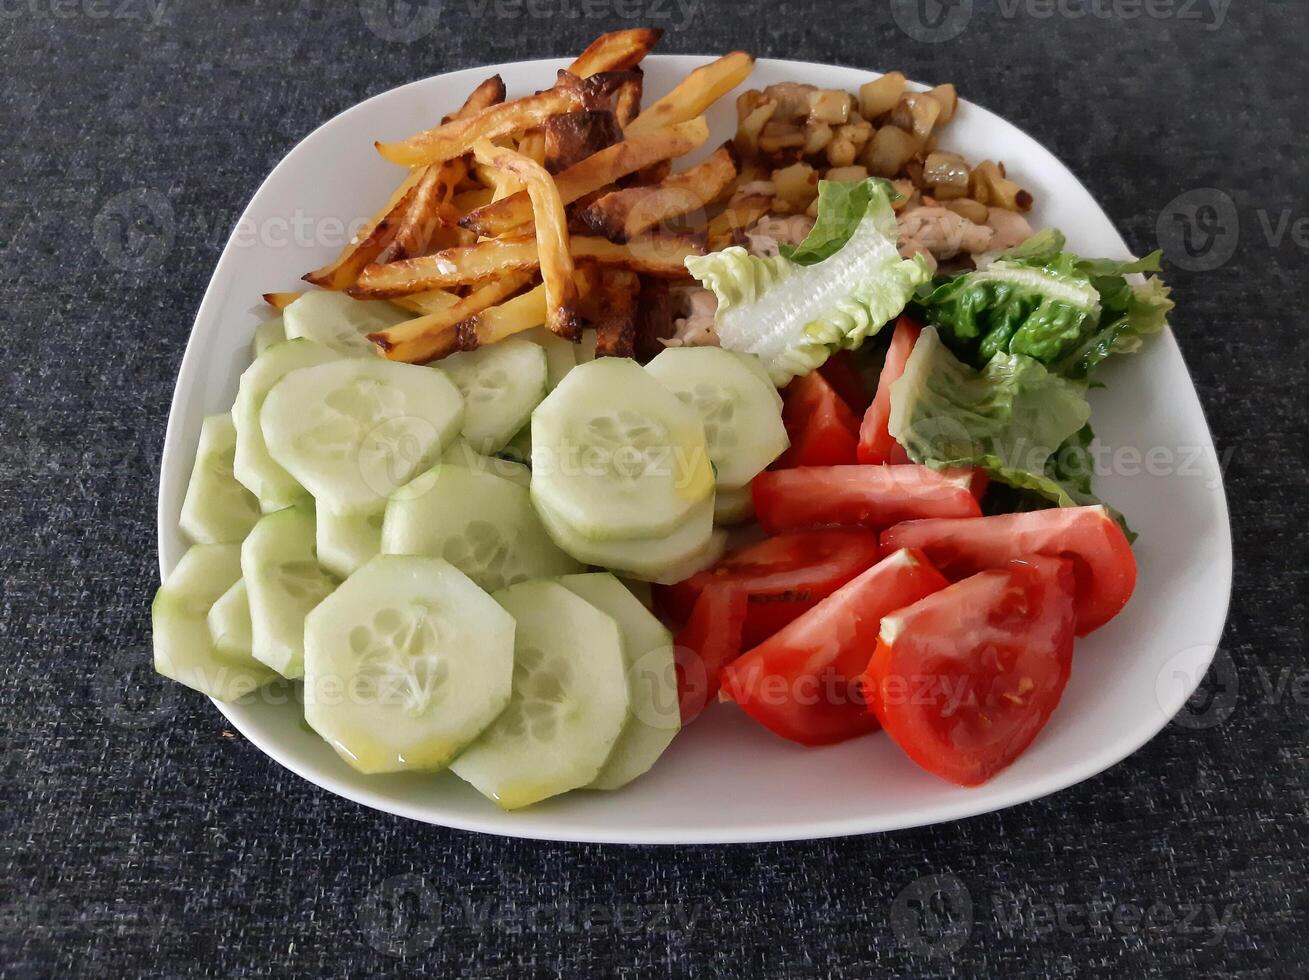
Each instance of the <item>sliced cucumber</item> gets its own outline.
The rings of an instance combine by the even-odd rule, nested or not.
[[[152,606],[154,666],[160,674],[219,700],[236,700],[275,678],[275,673],[245,654],[219,650],[212,640],[206,619],[214,604],[230,590],[240,577],[240,546],[234,544],[196,545],[189,549],[158,591]]]
[[[440,464],[396,492],[388,503],[382,533],[382,553],[427,555],[446,559],[488,592],[525,580],[580,571],[579,564],[558,548],[545,531],[532,505],[529,491],[518,484],[465,466]]]
[[[499,457],[508,459],[530,467],[531,457],[531,431],[530,423],[522,428],[499,453]]]
[[[375,357],[379,352],[366,337],[367,333],[380,331],[409,319],[413,315],[387,302],[357,300],[344,293],[326,290],[308,291],[284,309],[283,318],[287,337],[313,340],[346,357]]]
[[[714,513],[715,524],[722,526],[729,526],[743,523],[751,519],[754,514],[751,486],[747,486],[737,489],[725,489],[721,487],[716,490]]]
[[[602,358],[575,368],[532,414],[533,493],[581,535],[597,539],[655,538],[678,529],[692,510],[712,498],[713,478],[700,417],[633,361],[621,358]]]
[[[255,330],[252,346],[253,350],[253,356],[257,358],[270,347],[287,339],[283,318],[280,314],[279,316],[263,321]]]
[[[752,353],[739,351],[731,351],[731,353],[749,368],[753,373],[757,375],[769,390],[779,410],[783,407],[784,402],[782,394],[777,388],[763,363],[762,359],[757,355]]]
[[[237,434],[233,473],[237,480],[257,496],[265,513],[282,509],[306,498],[308,493],[295,478],[273,459],[268,450],[259,420],[262,407],[271,388],[291,371],[337,360],[339,355],[327,348],[308,340],[290,340],[270,347],[242,374],[232,414]]]
[[[789,442],[776,398],[776,389],[736,354],[720,347],[668,347],[647,364],[646,370],[698,414],[703,421],[710,458],[716,470],[718,486],[730,489],[741,488],[787,449]]]
[[[628,680],[630,715],[622,733],[591,788],[606,790],[617,789],[648,771],[667,747],[680,729],[680,714],[672,635],[618,579],[605,572],[562,577],[559,583],[614,619],[620,631]]]
[[[533,484],[533,503],[544,527],[556,544],[565,552],[581,562],[612,570],[629,577],[653,581],[665,578],[671,570],[679,569],[694,561],[710,544],[713,534],[713,496],[701,502],[675,531],[661,538],[639,538],[598,541],[582,535],[536,494]]]
[[[450,769],[504,809],[515,809],[588,784],[596,779],[624,728],[628,716],[629,699],[620,634],[614,620],[556,582],[524,582],[499,592],[494,597],[516,621],[512,696],[507,707],[488,729],[450,765]]]
[[[252,650],[255,658],[288,679],[303,676],[304,624],[305,616],[337,586],[337,579],[321,567],[317,559],[315,544],[316,527],[314,508],[309,504],[301,504],[266,516],[259,521],[241,547],[241,573],[247,587],[252,627]]]
[[[318,562],[327,570],[343,580],[380,552],[383,509],[364,513],[340,515],[319,508],[316,512],[316,543]]]
[[[252,658],[252,627],[247,590],[243,579],[236,582],[214,602],[207,615],[207,622],[212,642],[218,652],[225,655]]]
[[[530,486],[531,472],[527,465],[499,457],[483,455],[477,452],[462,439],[457,439],[443,455],[441,461],[448,464],[465,466],[476,471],[488,473],[510,481],[526,488]]]
[[[193,542],[203,544],[240,543],[260,517],[259,499],[234,478],[233,467],[237,436],[230,414],[207,416],[202,424],[195,461],[180,514],[180,528]]]
[[[446,372],[463,395],[467,406],[462,435],[474,449],[485,454],[496,454],[528,423],[533,410],[545,396],[547,383],[547,357],[543,346],[525,340],[511,338],[485,347],[453,354],[440,361],[440,369]]]
[[[412,556],[378,556],[367,563],[308,615],[305,626],[305,720],[354,768],[365,773],[439,769],[498,717],[510,701],[514,663],[514,619],[495,601],[444,560]]]
[[[540,345],[545,351],[547,363],[547,388],[552,391],[563,378],[577,363],[577,346],[559,336],[542,325],[516,335],[520,338]]]
[[[463,400],[453,383],[440,370],[383,360],[341,359],[289,373],[270,390],[259,415],[269,453],[312,493],[318,505],[339,514],[369,512],[380,508],[391,493],[435,462],[458,433],[464,418]]]
[[[715,529],[701,550],[690,556],[683,562],[667,566],[658,574],[649,576],[649,582],[660,585],[672,585],[685,580],[717,564],[725,553],[729,536],[727,530]]]

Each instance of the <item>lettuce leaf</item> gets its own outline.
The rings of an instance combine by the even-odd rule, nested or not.
[[[897,251],[897,228],[886,182],[871,179],[839,189],[820,183],[820,209],[814,232],[792,252],[810,265],[784,255],[758,258],[739,246],[685,260],[690,273],[717,296],[715,327],[723,348],[758,354],[776,385],[817,369],[838,348],[854,349],[902,312],[915,289],[931,277],[922,259],[902,260]]]

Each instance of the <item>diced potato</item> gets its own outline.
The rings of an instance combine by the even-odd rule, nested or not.
[[[794,124],[775,121],[769,121],[762,128],[758,142],[759,149],[766,153],[774,153],[789,147],[801,148],[806,144],[806,135],[802,127]]]
[[[939,117],[937,121],[938,125],[948,124],[953,118],[957,109],[958,98],[956,89],[953,84],[942,84],[931,89],[927,94],[940,103],[941,109]]]
[[[834,138],[826,146],[828,163],[834,168],[840,168],[847,167],[853,164],[857,154],[857,148],[853,142],[845,138],[838,139]]]
[[[776,198],[795,206],[797,211],[804,209],[817,195],[818,175],[811,165],[801,162],[773,172],[772,179],[775,186]]]
[[[869,176],[867,169],[859,164],[850,166],[834,166],[828,170],[823,179],[838,182],[860,182]]]
[[[891,119],[892,123],[910,132],[920,140],[926,140],[931,133],[941,113],[941,104],[934,98],[924,93],[905,93],[892,112]]]
[[[1011,211],[1026,212],[1030,210],[1033,204],[1033,198],[1031,194],[1006,176],[1003,166],[987,159],[977,166],[970,176],[969,187],[970,195],[981,203]]]
[[[893,71],[864,84],[859,91],[860,113],[867,120],[871,121],[895,108],[905,90],[906,78],[901,72]]]
[[[769,99],[761,99],[747,115],[740,121],[735,139],[735,147],[740,156],[751,156],[758,152],[760,135],[764,127],[771,119],[777,108],[777,103]]]
[[[822,89],[809,94],[808,98],[810,119],[833,125],[845,124],[848,120],[852,106],[852,96],[844,91],[832,89]]]
[[[988,207],[975,200],[966,197],[944,202],[942,206],[977,224],[986,224],[988,215]]]
[[[806,138],[803,151],[804,155],[809,156],[818,154],[831,142],[833,134],[832,127],[826,123],[811,119],[806,123],[805,130]]]
[[[876,131],[865,148],[862,161],[871,175],[889,178],[899,176],[904,166],[919,150],[921,144],[909,132],[889,124]]]
[[[962,192],[957,196],[963,196],[968,188],[970,173],[969,167],[965,159],[958,154],[944,151],[936,151],[928,154],[924,162],[924,180],[928,186],[937,189],[944,187],[951,187]]]

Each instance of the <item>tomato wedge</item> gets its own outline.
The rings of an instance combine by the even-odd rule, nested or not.
[[[761,473],[751,484],[757,521],[768,531],[827,525],[864,526],[880,529],[917,518],[955,518],[980,517],[981,509],[971,489],[972,471],[941,472],[914,464],[889,466],[850,466],[812,467]]]
[[[839,350],[830,356],[818,369],[828,383],[848,406],[857,414],[863,414],[871,403],[872,395],[859,372],[852,353],[847,350]]]
[[[959,579],[1028,554],[1071,557],[1076,581],[1077,635],[1085,635],[1110,621],[1126,604],[1134,590],[1138,568],[1130,545],[1120,526],[1102,505],[1071,508],[1055,508],[1023,513],[990,516],[973,520],[915,520],[883,531],[881,541],[884,551],[904,547],[920,547],[937,567],[951,579]]]
[[[859,681],[875,649],[882,617],[949,585],[946,579],[918,552],[901,549],[852,580],[762,644],[735,660],[723,674],[722,691],[756,720],[780,736],[805,745],[831,744],[877,729],[877,719],[868,712]]]
[[[774,464],[773,468],[834,465],[855,462],[859,423],[855,414],[820,373],[816,371],[792,382],[784,392],[783,421],[792,445]]]
[[[906,315],[897,320],[881,373],[876,393],[864,416],[860,429],[857,456],[858,462],[875,464],[893,462],[892,455],[898,444],[889,432],[891,386],[903,373],[907,361],[922,330],[922,325]]]
[[[1070,673],[1074,636],[1073,569],[1066,559],[1032,556],[967,578],[883,619],[878,644],[863,678],[869,706],[889,735],[912,760],[928,771],[963,786],[979,785],[1010,764],[1035,738],[1060,700]]]
[[[657,590],[661,611],[676,623],[686,621],[704,589],[718,585],[730,585],[748,594],[748,605],[743,632],[743,644],[746,649],[759,644],[877,562],[880,553],[875,532],[863,529],[830,528],[783,533],[729,554],[715,566],[673,586]]]
[[[686,724],[699,715],[718,693],[722,670],[741,653],[741,633],[747,607],[746,594],[729,586],[713,586],[702,591],[687,623],[675,639],[675,661],[682,723]]]

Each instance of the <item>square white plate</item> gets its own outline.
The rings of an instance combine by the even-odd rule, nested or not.
[[[428,823],[513,836],[598,842],[701,843],[798,839],[882,831],[962,818],[1034,799],[1090,777],[1135,751],[1166,724],[1199,684],[1219,641],[1230,594],[1232,559],[1227,509],[1218,462],[1194,387],[1173,337],[1167,333],[1103,371],[1107,388],[1093,392],[1093,424],[1108,449],[1097,474],[1097,492],[1124,512],[1138,533],[1139,586],[1127,609],[1109,625],[1078,643],[1071,681],[1048,727],[1016,763],[982,788],[960,789],[919,770],[883,735],[815,750],[782,741],[728,705],[717,706],[681,734],[652,772],[618,793],[574,792],[522,812],[504,813],[450,774],[367,777],[353,771],[303,725],[298,704],[217,704],[234,726],[273,759],[319,786],[366,805]],[[336,228],[367,217],[386,200],[401,174],[377,155],[372,142],[408,137],[455,108],[476,83],[498,71],[513,97],[546,87],[567,60],[541,60],[466,70],[426,79],[380,94],[328,121],[294,148],[259,188],[220,259],[195,321],[176,385],[162,462],[158,517],[161,573],[169,572],[187,548],[177,521],[203,417],[230,408],[257,323],[268,315],[260,293],[301,287],[300,275],[332,258],[341,245]],[[1067,168],[1027,135],[992,113],[963,100],[944,142],[974,160],[999,159],[1036,197],[1032,225],[1061,227],[1074,250],[1086,255],[1124,257],[1130,253],[1110,220]],[[760,60],[748,87],[793,80],[854,91],[876,73],[801,62]],[[647,104],[708,57],[652,56],[645,61]],[[715,145],[735,130],[733,97],[724,98],[709,115]]]

